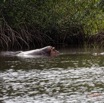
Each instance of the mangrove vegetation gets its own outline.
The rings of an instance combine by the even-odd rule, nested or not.
[[[6,50],[13,49],[19,50],[22,49],[27,49],[41,47],[48,45],[61,46],[68,46],[72,45],[79,46],[83,46],[87,45],[88,46],[92,46],[99,45],[99,47],[103,47],[104,45],[104,0],[0,0],[0,49],[3,50],[8,49]]]

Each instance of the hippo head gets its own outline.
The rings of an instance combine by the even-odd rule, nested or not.
[[[45,53],[45,55],[49,56],[54,57],[59,55],[59,51],[56,50],[55,47],[49,46],[45,47],[41,50]]]

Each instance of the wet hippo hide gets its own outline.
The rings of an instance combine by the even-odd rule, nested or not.
[[[22,52],[17,54],[17,56],[51,56],[52,52],[55,51],[57,53],[59,52],[57,50],[53,50],[54,48],[55,47],[50,46],[46,46],[46,47],[38,49],[26,51],[22,51]],[[53,48],[53,49],[52,49],[52,48]]]

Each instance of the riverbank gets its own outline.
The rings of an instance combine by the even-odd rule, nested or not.
[[[76,36],[68,36],[68,35],[64,38],[60,37],[60,35],[57,35],[57,38],[54,34],[52,37],[49,37],[47,34],[48,38],[46,38],[41,35],[42,37],[37,39],[36,40],[37,36],[33,38],[30,35],[27,36],[30,36],[31,37],[28,37],[26,38],[30,40],[26,41],[28,40],[25,40],[27,35],[24,34],[23,33],[24,37],[22,37],[16,38],[16,36],[14,33],[12,38],[11,36],[9,37],[5,37],[3,34],[4,38],[3,36],[2,39],[0,41],[0,48],[1,52],[3,50],[26,50],[39,48],[49,45],[55,46],[57,48],[87,48],[85,49],[91,48],[96,49],[103,48],[104,46],[104,32],[98,32],[100,33],[90,36],[90,35],[86,37],[84,36],[74,35]],[[11,39],[13,40],[10,40]]]
[[[55,0],[57,1],[52,0],[42,1],[38,0],[28,1],[27,0],[13,1],[2,0],[1,2],[0,0],[0,8],[1,6],[0,13],[0,50],[16,50],[31,49],[36,48],[43,47],[47,45],[51,45],[57,47],[69,47],[70,45],[75,46],[82,46],[80,47],[90,46],[95,48],[96,46],[103,47],[103,34],[99,35],[96,34],[99,34],[104,28],[104,19],[103,1],[95,0],[89,1],[77,0],[79,1],[73,0]]]

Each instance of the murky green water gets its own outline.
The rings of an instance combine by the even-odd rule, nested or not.
[[[93,56],[92,54],[83,52],[69,52],[67,51],[55,58],[21,58],[5,56],[0,56],[0,103],[104,103],[104,56]],[[94,92],[96,92],[101,95],[93,96],[89,95],[94,93],[96,93]]]

